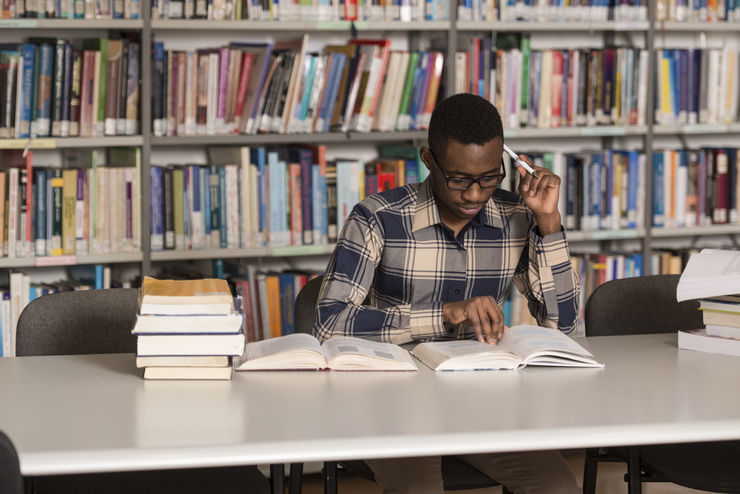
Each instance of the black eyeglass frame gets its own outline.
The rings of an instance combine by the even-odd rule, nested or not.
[[[427,147],[434,163],[436,167],[440,172],[445,180],[446,186],[452,190],[467,190],[476,182],[481,189],[497,188],[503,181],[506,176],[506,171],[504,165],[503,157],[502,155],[500,168],[501,173],[478,178],[477,179],[460,177],[449,177],[441,168],[438,160],[432,151],[431,147]],[[493,185],[485,185],[480,181],[484,180],[497,180]],[[459,185],[467,184],[463,187],[454,187],[450,185],[450,181],[457,181]]]

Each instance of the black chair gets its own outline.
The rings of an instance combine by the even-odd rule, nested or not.
[[[17,452],[10,438],[0,430],[0,491],[4,494],[24,494],[24,481],[21,472]]]
[[[478,470],[464,462],[453,457],[442,457],[442,473],[445,490],[478,489],[500,485]],[[315,310],[322,282],[324,276],[319,276],[308,281],[296,298],[294,311],[295,317],[295,332],[300,333],[311,333],[315,319]],[[323,472],[325,493],[333,494],[337,493],[337,463],[342,467],[341,471],[362,477],[374,482],[374,473],[364,461],[342,461],[340,462],[325,462]],[[290,464],[290,494],[300,494],[300,485],[302,474],[302,464]],[[504,487],[503,494],[510,492]]]
[[[29,303],[18,318],[15,353],[20,356],[107,353],[132,353],[136,351],[136,338],[131,333],[137,314],[138,289],[108,289],[86,291],[64,292],[43,296]],[[159,494],[208,493],[212,492],[241,494],[245,492],[266,493],[270,491],[269,482],[256,467],[250,466],[205,468],[42,476],[32,478],[32,493],[37,494],[105,494],[120,493]]]
[[[736,467],[740,460],[740,441],[658,445],[587,450],[584,472],[583,489],[584,494],[595,493],[598,461],[618,461],[627,463],[627,478],[629,493],[641,493],[641,482],[670,482],[691,488],[713,492],[740,493],[740,470]],[[585,330],[587,336],[596,336],[659,333],[673,333],[679,330],[695,329],[703,326],[702,318],[697,301],[676,302],[676,289],[680,275],[654,275],[609,281],[596,289],[587,300],[585,311]]]

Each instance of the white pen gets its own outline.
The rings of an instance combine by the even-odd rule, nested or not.
[[[504,151],[517,163],[521,166],[535,178],[538,178],[538,173],[527,163],[523,160],[505,144],[503,144]]]

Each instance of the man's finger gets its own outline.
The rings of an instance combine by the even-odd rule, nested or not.
[[[486,341],[490,344],[495,343],[495,339],[493,330],[492,325],[492,321],[489,316],[488,311],[484,303],[477,303],[477,308],[482,330]]]

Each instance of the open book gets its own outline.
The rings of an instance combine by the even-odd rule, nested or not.
[[[464,370],[516,369],[529,365],[584,367],[604,367],[601,363],[597,362],[590,353],[572,339],[555,329],[526,325],[510,327],[504,332],[504,336],[496,346],[474,340],[461,340],[420,343],[410,353],[436,371]]]
[[[380,370],[384,371],[397,370],[413,371],[418,369],[415,363],[406,350],[397,345],[371,341],[353,337],[335,337],[321,344],[313,335],[299,333],[247,344],[244,355],[235,361],[235,370],[288,370],[301,369],[316,370],[321,369],[344,370]]]
[[[677,300],[679,301],[735,294],[740,293],[740,251],[713,249],[702,249],[699,253],[691,256],[680,278],[677,288]]]

